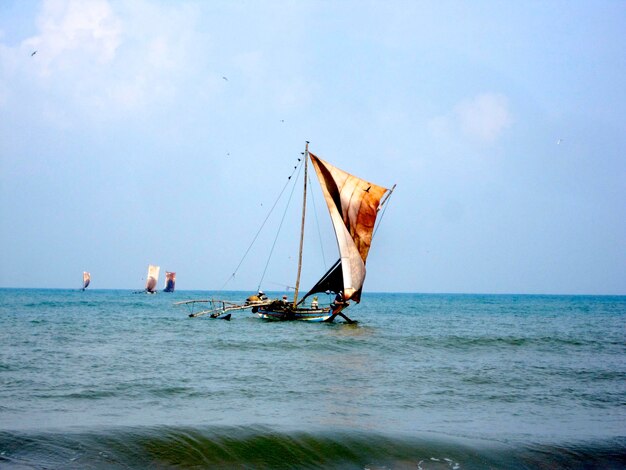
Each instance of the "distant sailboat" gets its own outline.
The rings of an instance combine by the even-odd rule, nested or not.
[[[176,274],[175,272],[167,272],[166,270],[166,275],[164,292],[170,292],[168,293],[174,292],[175,288]]]
[[[160,266],[149,265],[147,279],[145,287],[145,292],[153,294],[157,292],[157,287],[160,269]]]
[[[83,284],[82,291],[83,291],[89,286],[91,278],[89,272],[83,272]]]

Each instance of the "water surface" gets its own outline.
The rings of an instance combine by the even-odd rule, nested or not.
[[[235,313],[231,322],[206,318],[188,319],[186,310],[171,305],[178,300],[209,297],[211,293],[183,292],[136,295],[124,290],[88,291],[0,289],[0,466],[69,468],[213,467],[282,468],[551,468],[624,468],[626,464],[626,297],[364,294],[362,304],[350,306],[349,313],[359,325],[261,321],[246,313]],[[230,293],[225,296],[238,301],[249,293]]]

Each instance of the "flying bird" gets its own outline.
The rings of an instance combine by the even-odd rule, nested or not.
[[[223,80],[228,81],[228,78],[224,76],[222,76]]]
[[[563,139],[558,139],[557,141],[557,145],[560,145],[563,141]]]
[[[35,55],[37,52],[37,50],[36,50],[31,53],[31,57]]]
[[[366,189],[363,191],[368,192],[369,192],[370,188],[371,190],[371,185]]]

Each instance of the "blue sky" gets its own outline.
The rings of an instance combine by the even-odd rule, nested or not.
[[[362,2],[42,1],[2,1],[0,7],[0,287],[78,287],[84,270],[92,271],[92,288],[141,288],[149,262],[176,273],[178,289],[256,289],[266,263],[283,208],[277,211],[232,280],[226,281],[241,259],[308,141],[314,153],[343,169],[384,186],[397,185],[370,253],[365,291],[501,293],[626,294],[626,2]],[[262,285],[267,290],[294,284],[299,196],[294,199]],[[317,187],[317,218],[311,217],[302,283],[309,286],[336,257],[336,249]]]

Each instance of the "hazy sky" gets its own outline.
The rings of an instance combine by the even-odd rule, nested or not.
[[[398,184],[372,245],[364,291],[626,294],[626,1],[503,2],[365,1],[17,1],[0,1],[0,287],[79,287],[84,269],[92,272],[92,288],[142,289],[148,263],[161,265],[161,271],[177,271],[177,289],[256,289],[285,207],[279,206],[233,279],[227,283],[309,140],[311,151],[339,167],[385,187]],[[280,234],[262,286],[268,290],[294,284],[300,197],[298,188]],[[310,217],[303,283],[307,287],[338,257],[319,189],[315,186],[319,228]]]

